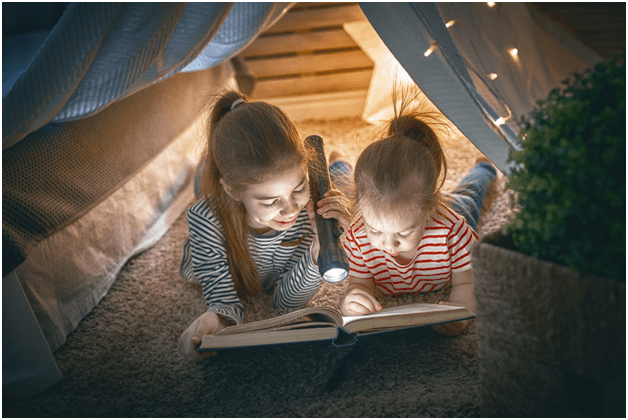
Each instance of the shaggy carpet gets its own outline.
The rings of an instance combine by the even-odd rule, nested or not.
[[[178,350],[177,341],[182,331],[206,309],[199,287],[184,280],[178,273],[182,244],[187,235],[186,215],[182,215],[155,246],[127,262],[107,295],[68,338],[67,343],[53,354],[64,377],[55,386],[25,401],[3,400],[2,417],[444,417],[477,417],[482,415],[479,392],[479,366],[476,331],[474,325],[457,337],[442,336],[429,328],[406,330],[363,338],[351,348],[334,348],[328,343],[310,343],[227,351],[197,364],[189,362]],[[309,121],[298,124],[302,135],[318,134],[325,140],[328,154],[333,148],[340,151],[353,164],[360,151],[373,137],[372,128],[357,118],[331,121]],[[486,198],[480,219],[479,235],[483,235],[505,223],[511,214],[509,194],[505,188],[506,178],[500,174]],[[445,141],[449,167],[446,188],[453,187],[481,154],[467,139],[458,138]],[[269,296],[263,295],[245,304],[246,322],[275,315]],[[309,304],[338,306],[345,285],[325,283]],[[448,289],[430,294],[380,297],[384,306],[420,301],[435,302],[446,299]]]

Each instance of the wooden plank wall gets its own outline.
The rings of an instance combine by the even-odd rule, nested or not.
[[[241,55],[250,69],[258,77],[252,99],[259,100],[278,98],[333,94],[363,92],[365,97],[369,85],[374,64],[342,28],[343,23],[366,19],[357,3],[296,3],[284,16],[243,51]]]

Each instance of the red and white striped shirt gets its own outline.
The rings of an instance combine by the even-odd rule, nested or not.
[[[381,292],[388,294],[397,294],[435,291],[440,289],[450,281],[452,272],[461,272],[471,269],[470,247],[479,239],[476,233],[467,223],[465,219],[444,205],[441,205],[437,214],[429,219],[426,225],[423,237],[418,247],[415,257],[406,265],[400,265],[388,254],[371,246],[366,234],[361,214],[351,226],[344,245],[349,257],[350,275],[359,278],[372,279]]]

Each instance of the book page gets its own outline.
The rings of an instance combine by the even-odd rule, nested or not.
[[[335,327],[342,324],[340,312],[332,308],[324,307],[311,307],[295,311],[287,314],[272,318],[238,325],[229,326],[214,335],[223,335],[276,329],[280,327],[284,330],[288,330],[292,324],[298,325],[297,328],[303,328],[303,324],[310,323],[312,328],[316,325],[323,326],[331,326]]]
[[[319,322],[309,319],[302,322],[298,322],[280,326],[268,328],[262,331],[287,331],[301,329],[306,329],[326,327],[336,328],[338,326],[334,323],[326,322]]]
[[[345,329],[350,332],[369,332],[423,325],[432,325],[440,323],[472,318],[475,314],[463,306],[442,305],[434,303],[415,303],[417,304],[402,305],[395,307],[384,309],[380,311],[361,316],[343,316],[343,324]]]
[[[338,328],[329,324],[327,327],[297,329],[285,331],[274,331],[270,330],[256,331],[252,331],[242,334],[208,335],[204,336],[198,351],[204,351],[267,345],[328,340],[332,340],[337,336]]]

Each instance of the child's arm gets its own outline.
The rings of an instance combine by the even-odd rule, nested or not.
[[[363,279],[349,276],[348,280],[348,284],[343,301],[341,305],[341,312],[346,316],[364,315],[382,309],[381,305],[374,296],[374,284],[373,279]]]
[[[230,324],[229,322],[219,315],[214,312],[208,311],[195,320],[183,333],[180,338],[179,343],[180,348],[183,354],[193,361],[197,362],[216,354],[216,352],[206,352],[200,353],[195,350],[202,340],[203,336],[217,333]]]
[[[228,260],[222,238],[221,227],[209,209],[204,205],[196,204],[188,212],[188,222],[190,230],[189,241],[189,249],[194,277],[200,281],[204,298],[209,310],[197,318],[182,334],[179,341],[181,352],[195,362],[212,355],[212,353],[200,354],[195,350],[204,335],[213,334],[230,324],[242,322],[242,305],[237,296],[230,273]]]
[[[274,290],[274,303],[277,308],[293,308],[301,306],[307,303],[314,295],[322,283],[322,279],[317,264],[317,258],[319,247],[318,238],[315,233],[311,232],[303,238],[293,255],[298,259],[290,259],[286,264],[285,273],[281,275],[276,284]],[[310,200],[306,208],[311,223],[307,226],[308,230],[313,229],[314,223],[313,203]]]
[[[456,272],[452,273],[452,287],[449,299],[449,302],[464,306],[475,313],[476,311],[476,307],[473,286],[473,279],[472,270],[470,269],[460,272]],[[463,331],[473,320],[465,320],[451,323],[437,325],[433,327],[437,332],[452,336],[457,335]]]
[[[206,206],[199,207],[195,204],[188,213],[189,235],[191,259],[194,275],[201,284],[202,292],[207,304],[208,311],[215,312],[233,324],[241,324],[243,317],[243,307],[237,295],[231,273],[224,241],[224,234],[221,226]]]
[[[278,282],[275,288],[274,302],[277,307],[284,308],[292,308],[301,306],[308,302],[317,291],[322,281],[318,268],[318,257],[320,246],[316,230],[314,203],[310,201],[306,207],[312,229],[314,233],[311,244],[303,256]],[[317,210],[325,219],[336,218],[345,233],[349,227],[349,216],[347,210],[342,204],[342,197],[338,191],[328,191],[323,200],[319,201]],[[342,237],[338,241],[342,243]]]
[[[476,306],[474,294],[472,269],[471,269],[460,272],[456,272],[452,273],[452,288],[449,299],[450,302],[462,305],[474,312],[476,311]]]
[[[278,279],[274,289],[274,303],[277,308],[294,308],[302,306],[308,302],[316,293],[322,282],[318,267],[313,261],[312,254],[312,247],[309,242],[303,241],[300,246],[307,247],[303,256]],[[318,241],[315,236],[314,241]]]

